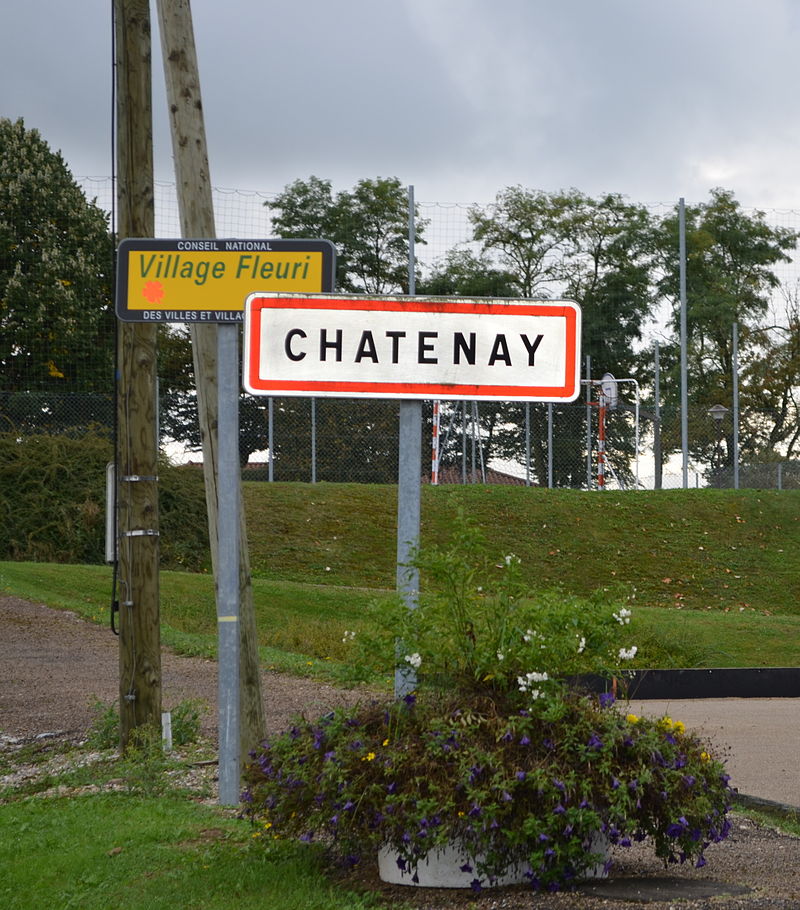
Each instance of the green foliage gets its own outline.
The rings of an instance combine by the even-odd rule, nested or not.
[[[267,894],[271,904],[284,910],[362,910],[376,905],[369,896],[359,896],[335,887],[322,875],[318,852],[275,840],[266,845],[247,824],[198,801],[176,798],[169,794],[150,797],[118,792],[68,798],[33,799],[0,804],[0,830],[14,832],[14,837],[0,837],[0,903],[9,910],[31,910],[48,906],[89,910],[168,910],[179,907],[213,910],[260,910]]]
[[[371,622],[357,635],[349,635],[355,654],[354,667],[394,668],[399,640],[402,668],[422,666],[425,683],[446,690],[456,687],[461,691],[545,692],[557,675],[601,674],[608,677],[622,668],[641,665],[628,600],[613,600],[607,592],[598,592],[586,599],[555,591],[531,592],[522,575],[520,558],[514,554],[489,558],[485,539],[477,527],[459,510],[448,543],[425,547],[413,564],[421,571],[421,593],[417,609],[409,610],[396,599],[371,612]]]
[[[318,238],[331,240],[337,248],[337,288],[342,291],[380,294],[408,292],[408,194],[398,178],[361,179],[352,190],[333,195],[330,181],[311,176],[308,180],[297,180],[284,188],[283,192],[265,205],[272,211],[272,228],[283,238]],[[423,242],[424,223],[416,217],[416,242]]]
[[[91,706],[94,717],[86,737],[86,743],[89,748],[100,750],[108,750],[117,748],[119,743],[119,712],[116,703],[105,703],[96,698]]]
[[[424,551],[416,563],[436,584],[437,594],[403,617],[393,616],[397,639],[387,641],[386,618],[377,638],[367,636],[360,659],[369,661],[376,647],[389,646],[410,690],[403,699],[331,713],[316,721],[303,720],[258,751],[247,772],[246,813],[278,835],[329,841],[336,856],[352,862],[369,848],[391,847],[399,867],[412,873],[428,851],[457,843],[462,846],[474,871],[474,889],[521,864],[528,867],[534,888],[563,887],[601,860],[592,845],[598,833],[623,848],[649,836],[659,858],[705,865],[705,847],[727,837],[730,790],[724,769],[701,740],[667,717],[654,721],[620,714],[611,695],[580,695],[567,681],[571,674],[605,670],[637,656],[629,637],[630,610],[621,606],[606,615],[598,605],[527,599],[518,574],[518,558],[508,554],[489,574],[485,548],[469,522],[459,518],[450,546]],[[412,694],[410,674],[420,672],[419,692]]]
[[[111,457],[110,440],[99,435],[89,434],[77,438],[36,434],[22,438],[10,433],[0,434],[0,551],[6,558],[42,561],[99,562],[103,559],[105,524],[105,468]]]
[[[116,749],[119,744],[119,711],[116,703],[107,704],[96,699],[91,706],[94,718],[87,735],[86,742],[89,748],[101,750]],[[174,748],[180,748],[199,742],[203,704],[199,699],[190,699],[182,701],[170,709],[172,730],[172,743]],[[143,734],[138,732],[138,728],[132,732],[142,739],[134,740],[132,748],[127,750],[134,758],[140,754],[146,759],[150,760],[150,741],[153,737],[153,731],[148,730]],[[157,746],[163,752],[160,731],[156,731],[158,739]]]
[[[106,494],[106,466],[113,458],[111,440],[95,431],[75,436],[38,434],[19,436],[15,433],[0,433],[0,553],[5,558],[34,561],[96,563],[104,561]],[[159,466],[160,533],[161,565],[199,570],[209,566],[207,524],[202,473],[192,468],[176,467],[163,460]]]
[[[762,334],[763,324],[779,281],[775,267],[790,260],[798,239],[797,231],[768,225],[762,212],[747,214],[730,191],[718,188],[711,191],[709,202],[685,208],[687,261],[686,282],[689,383],[698,413],[703,415],[714,403],[732,407],[733,348],[732,325],[740,324],[740,364],[772,362],[770,336]],[[744,398],[761,398],[761,413],[743,413],[742,432],[745,449],[773,452],[782,435],[787,436],[786,417],[779,405],[782,396],[788,405],[797,386],[792,344],[774,360],[777,368],[783,358],[782,394],[774,395],[775,408],[762,408],[775,391],[770,370],[748,368],[749,385]],[[680,320],[678,240],[679,218],[677,210],[660,223],[654,235],[662,276],[657,286],[660,294],[673,303],[672,324],[677,335]],[[692,455],[708,461],[717,444],[713,432],[697,433],[691,428]],[[680,388],[677,357],[672,358],[671,378],[662,383],[668,402],[674,403]],[[729,422],[725,428],[723,452],[726,464],[732,464],[732,426]],[[679,440],[665,439],[665,450],[678,448]],[[749,442],[750,435],[762,439],[761,446]],[[770,439],[769,425],[778,426],[778,432]]]
[[[108,391],[113,383],[114,319],[111,296],[113,253],[107,215],[83,195],[59,153],[52,152],[36,130],[27,130],[22,120],[0,119],[0,344],[0,371],[3,393],[39,391],[44,408],[26,414],[26,424],[35,427],[52,421],[46,393]],[[21,424],[19,409],[12,410],[12,422]],[[5,412],[10,402],[5,395],[0,405]]]
[[[452,249],[446,254],[443,261],[434,268],[429,276],[417,282],[417,293],[422,295],[439,296],[494,297],[517,297],[517,287],[515,275],[511,272],[497,269],[486,254],[477,255],[469,250]]]

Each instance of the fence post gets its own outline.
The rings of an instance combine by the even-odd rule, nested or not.
[[[654,480],[654,489],[658,490],[662,489],[663,481],[663,470],[661,440],[660,382],[660,350],[658,340],[654,344],[654,427],[653,432],[654,436],[653,445],[655,475]]]
[[[317,482],[316,469],[316,400],[313,396],[310,400],[311,402],[311,483],[314,484]]]
[[[526,478],[525,482],[527,487],[531,485],[531,460],[530,437],[530,402],[525,402],[525,456]]]
[[[686,285],[686,243],[685,202],[683,196],[679,200],[679,266],[680,310],[680,364],[681,386],[681,436],[683,489],[688,488],[688,375],[687,352],[687,308]]]
[[[733,473],[734,489],[739,490],[739,393],[738,370],[738,323],[734,323],[732,337],[732,381],[733,397],[732,408],[733,430]]]
[[[592,428],[591,387],[591,357],[587,354],[586,359],[586,424],[587,428],[586,433],[586,449],[587,491],[591,491],[592,487]]]
[[[273,398],[269,396],[268,401],[268,482],[274,482],[274,415]]]

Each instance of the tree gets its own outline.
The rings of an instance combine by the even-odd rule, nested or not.
[[[493,254],[519,295],[530,297],[561,297],[575,300],[582,308],[582,351],[591,358],[595,376],[608,371],[621,378],[638,373],[635,345],[641,338],[643,325],[652,308],[652,222],[646,208],[631,204],[615,193],[594,200],[576,190],[549,193],[512,187],[499,193],[493,206],[486,211],[476,208],[471,211],[475,239],[483,244],[482,262],[490,262]],[[505,458],[522,459],[525,451],[525,407],[518,403],[482,408],[482,420],[489,452]],[[559,459],[554,467],[556,484],[580,484],[585,478],[585,438],[584,409],[570,408],[558,410],[560,444],[567,439],[575,457]],[[542,482],[546,468],[547,412],[543,407],[530,409],[531,453],[535,476]],[[617,474],[627,475],[633,440],[629,427],[620,416],[608,422],[610,458],[615,458]]]
[[[329,239],[337,247],[337,288],[342,291],[377,294],[406,293],[408,289],[408,203],[406,191],[397,177],[359,180],[353,189],[333,195],[330,181],[313,176],[306,180],[296,180],[273,200],[264,203],[273,213],[272,224],[276,233],[283,238]],[[416,242],[423,243],[424,224],[416,217]]]
[[[796,247],[798,232],[789,229],[767,225],[763,212],[745,213],[729,189],[711,189],[709,202],[685,208],[686,236],[687,357],[691,399],[696,405],[698,429],[690,434],[693,456],[708,461],[716,442],[710,431],[703,432],[702,425],[708,423],[707,409],[716,404],[732,407],[733,344],[732,324],[739,323],[740,361],[746,363],[770,350],[770,343],[760,329],[780,282],[775,272],[777,263],[790,261],[789,252]],[[672,326],[677,335],[680,320],[678,211],[664,219],[654,235],[662,274],[657,289],[673,304]],[[726,426],[725,462],[732,464],[732,426]],[[680,387],[677,374],[664,385],[674,396]],[[768,376],[757,368],[750,368],[750,380],[766,381]],[[764,429],[754,427],[753,437],[764,435]],[[745,435],[751,433],[744,424]]]
[[[746,353],[740,388],[740,410],[744,418],[740,443],[743,460],[752,463],[796,458],[800,450],[800,298],[799,288],[786,293],[787,326],[769,325],[746,333]]]
[[[479,256],[467,249],[452,249],[446,253],[444,261],[435,266],[430,275],[417,282],[417,292],[422,295],[437,296],[492,297],[505,298],[518,296],[515,276],[510,272],[496,267],[485,253]]]
[[[0,334],[0,372],[5,393],[43,393],[108,392],[113,384],[115,318],[112,303],[113,247],[106,214],[84,196],[59,153],[53,153],[37,131],[26,129],[22,120],[0,119]],[[40,422],[49,421],[47,404],[38,408]],[[36,422],[35,413],[28,418]]]

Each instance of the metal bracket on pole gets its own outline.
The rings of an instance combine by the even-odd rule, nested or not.
[[[120,532],[120,537],[160,537],[160,531],[153,529],[133,529],[135,530],[124,531]]]
[[[120,482],[158,482],[159,478],[158,475],[127,475],[120,477]]]

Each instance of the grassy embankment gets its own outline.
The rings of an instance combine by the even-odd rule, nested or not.
[[[492,557],[516,552],[532,589],[557,587],[584,596],[601,587],[622,595],[635,594],[636,620],[644,643],[643,666],[800,666],[800,493],[768,491],[676,491],[592,494],[511,487],[428,487],[423,490],[423,544],[447,541],[449,524],[459,505],[484,529]],[[344,629],[357,629],[368,603],[391,592],[394,576],[396,490],[392,486],[271,484],[245,484],[256,607],[262,655],[267,664],[296,672],[333,674],[344,653],[341,640]],[[107,620],[110,583],[108,567],[0,562],[0,590],[76,611],[97,621]],[[163,641],[185,653],[214,654],[216,629],[212,579],[207,575],[165,571],[161,573]]]

